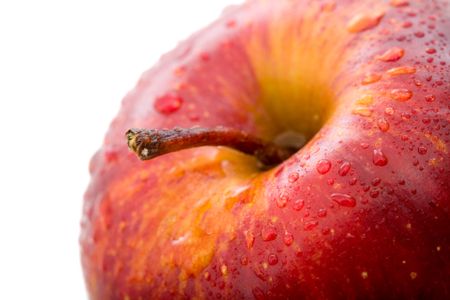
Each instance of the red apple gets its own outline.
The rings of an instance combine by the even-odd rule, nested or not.
[[[270,1],[252,1],[227,11],[222,18],[183,43],[142,76],[137,85],[124,99],[122,109],[112,124],[102,148],[93,158],[90,167],[92,181],[85,195],[81,240],[83,269],[89,294],[92,299],[268,298],[281,299],[363,298],[450,299],[450,283],[450,3],[444,0],[338,1],[276,0]],[[263,168],[257,158],[227,147],[209,146],[180,150],[143,162],[127,149],[124,133],[130,128],[190,128],[196,125],[206,128],[226,127],[258,139],[278,142],[286,138],[304,136],[308,142],[292,156],[271,169]],[[216,145],[209,137],[205,144]]]

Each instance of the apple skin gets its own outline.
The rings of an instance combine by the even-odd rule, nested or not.
[[[90,299],[178,299],[182,298],[331,299],[349,298],[388,299],[450,299],[450,67],[450,6],[448,1],[280,1],[250,1],[241,6],[228,9],[221,19],[182,43],[142,76],[137,85],[126,97],[106,136],[103,147],[95,154],[90,165],[92,179],[85,196],[81,236],[82,263]],[[268,171],[261,171],[255,158],[224,147],[204,147],[178,151],[142,163],[127,149],[124,134],[128,128],[155,128],[190,127],[196,125],[210,127],[220,125],[240,129],[270,140],[285,129],[300,131],[311,140],[288,160]]]

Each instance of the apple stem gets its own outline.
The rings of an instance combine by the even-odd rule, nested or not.
[[[129,129],[126,134],[129,149],[136,153],[141,160],[148,160],[161,155],[180,150],[194,147],[205,146],[226,146],[250,155],[254,156],[265,165],[273,165],[278,164],[285,160],[293,154],[294,149],[288,149],[263,140],[254,136],[239,130],[221,127],[210,128],[195,127],[191,128],[157,129]]]

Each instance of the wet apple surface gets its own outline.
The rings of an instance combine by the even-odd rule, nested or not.
[[[227,10],[219,20],[182,43],[142,76],[136,86],[126,97],[106,136],[103,147],[93,157],[90,167],[92,181],[85,195],[81,237],[82,260],[88,291],[92,299],[252,298],[260,299],[311,298],[446,298],[450,297],[450,104],[450,4],[446,1],[359,1],[255,0]],[[127,147],[125,132],[131,128],[156,129],[193,126],[234,128],[265,140],[275,140],[287,131],[306,138],[307,144],[271,170],[262,170],[257,158],[226,147],[208,146],[181,150],[141,162]]]

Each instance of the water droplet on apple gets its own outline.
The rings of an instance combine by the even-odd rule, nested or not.
[[[240,261],[241,265],[246,266],[244,265],[248,265],[248,257],[244,255],[244,256],[241,257]]]
[[[297,172],[293,172],[289,174],[288,176],[288,180],[291,184],[292,183],[298,180],[299,176],[299,174]]]
[[[400,67],[395,67],[388,70],[387,73],[388,75],[393,76],[403,75],[412,74],[416,73],[416,68],[408,66],[402,66]]]
[[[408,6],[409,4],[409,0],[391,0],[390,3],[391,5],[395,7]]]
[[[317,214],[319,218],[320,217],[325,217],[327,214],[327,209],[323,208],[322,208],[320,209],[319,209]]]
[[[407,120],[411,119],[411,114],[406,112],[403,112],[401,115],[402,119]]]
[[[264,292],[258,287],[256,287],[252,289],[252,293],[255,299],[256,300],[265,300],[266,298]]]
[[[407,11],[407,15],[411,17],[416,17],[417,15],[417,11],[412,9]]]
[[[317,220],[311,220],[306,222],[305,222],[304,226],[304,230],[307,231],[309,231],[313,229],[319,224]]]
[[[250,232],[246,231],[248,232],[245,232],[245,236],[247,248],[250,249],[253,247],[255,239],[254,235]]]
[[[207,282],[208,281],[211,279],[211,274],[209,272],[205,272],[204,274],[204,278]]]
[[[280,208],[284,208],[286,205],[288,201],[288,197],[285,193],[281,193],[279,197],[277,199],[277,206]]]
[[[275,227],[271,224],[268,225],[262,229],[261,234],[263,241],[271,241],[276,239],[277,235],[277,231]]]
[[[369,95],[364,95],[356,101],[356,104],[360,105],[365,106],[372,104],[374,99],[372,95],[368,94]]]
[[[253,271],[256,276],[263,281],[267,281],[268,277],[268,276],[265,270],[267,267],[267,263],[263,263],[263,264],[254,265]],[[265,267],[263,266],[266,265]]]
[[[348,161],[344,161],[339,168],[338,173],[341,176],[346,176],[350,170],[351,169],[351,165]]]
[[[268,259],[269,266],[270,265],[276,265],[278,263],[278,259],[277,255],[272,253],[273,254],[269,254]]]
[[[286,246],[290,246],[293,242],[294,238],[292,234],[288,232],[285,232],[285,234],[283,238],[283,241]]]
[[[377,186],[381,183],[381,179],[377,177],[373,179],[371,183],[373,186]]]
[[[404,23],[403,21],[402,27],[405,28],[409,28],[413,26],[413,23],[409,21],[405,21]]]
[[[404,49],[398,47],[394,47],[386,51],[382,54],[376,57],[379,60],[386,62],[393,62],[398,60],[402,58],[403,57],[405,52]]]
[[[390,95],[392,99],[402,102],[410,100],[412,98],[413,94],[411,90],[401,88],[401,89],[392,89]]]
[[[221,265],[220,270],[223,276],[227,276],[228,274],[228,267],[225,265]]]
[[[179,110],[182,105],[183,101],[183,100],[180,96],[172,94],[168,94],[157,98],[156,99],[154,103],[154,107],[159,113],[164,114],[166,115],[171,114]]]
[[[323,228],[321,232],[322,232],[323,235],[328,235],[331,231],[331,229],[327,227],[325,228]]]
[[[348,185],[352,185],[351,186],[356,184],[357,182],[357,178],[354,177],[350,179],[348,183],[350,184]]]
[[[347,194],[341,193],[334,193],[332,194],[331,195],[331,199],[340,205],[346,207],[355,207],[356,205],[356,200],[351,196]]]
[[[419,146],[418,149],[418,153],[422,155],[425,155],[427,153],[428,149],[424,146]]]
[[[425,124],[430,124],[431,123],[431,119],[429,118],[426,118],[422,119],[422,122]]]
[[[300,211],[304,206],[304,201],[303,199],[300,199],[296,200],[293,204],[293,209],[297,211]]]
[[[383,77],[379,74],[373,73],[369,73],[365,75],[361,82],[364,85],[366,85],[374,83],[380,80]]]
[[[388,115],[392,116],[395,112],[393,108],[391,107],[386,107],[385,110],[385,114]]]
[[[372,28],[378,25],[385,14],[384,11],[375,11],[377,12],[365,13],[361,13],[356,15],[352,18],[351,18],[347,24],[347,31],[351,33],[358,33]]]
[[[373,163],[377,166],[383,166],[387,165],[388,161],[387,157],[385,155],[382,151],[383,150],[378,149],[374,149],[373,152]]]
[[[434,102],[436,97],[433,95],[429,95],[425,96],[426,103],[427,102]]]
[[[385,132],[387,132],[389,130],[390,126],[387,120],[383,118],[380,118],[377,122],[378,128],[379,126],[380,131]]]
[[[333,11],[336,7],[336,2],[333,0],[334,1],[329,1],[322,4],[321,7],[321,11],[325,12],[329,12]]]
[[[414,35],[415,37],[419,38],[423,38],[425,35],[425,33],[421,31],[417,31],[419,32],[415,32]]]
[[[379,191],[377,190],[371,190],[370,193],[369,193],[372,198],[377,198],[379,195]]]
[[[373,109],[365,107],[355,107],[352,111],[353,114],[365,117],[370,117],[372,115],[373,111]]]
[[[318,173],[323,175],[324,174],[328,173],[331,168],[331,163],[330,161],[326,159],[323,159],[319,161],[316,166],[316,169]]]

